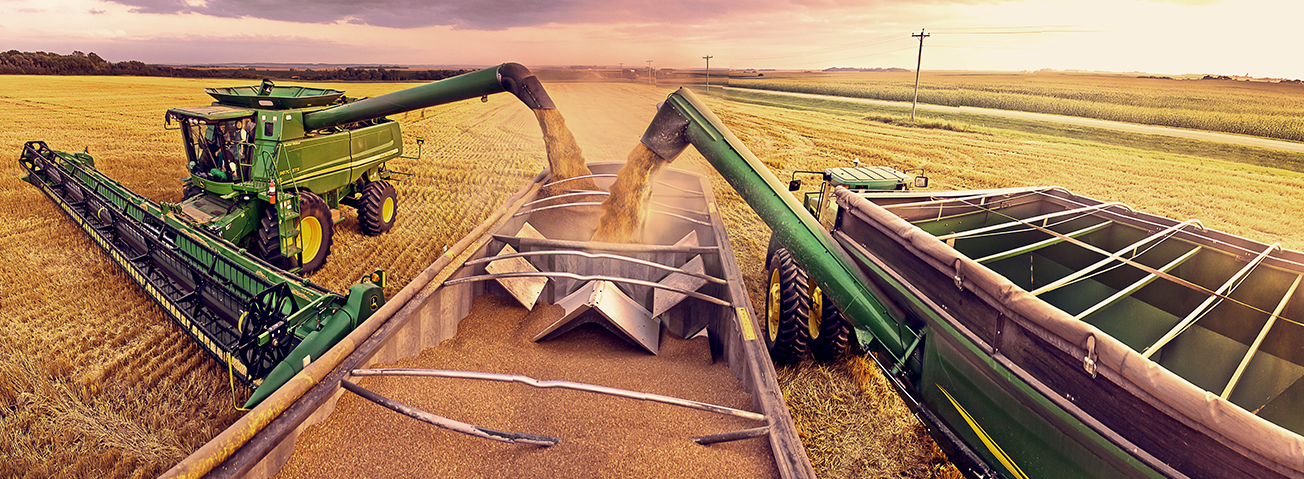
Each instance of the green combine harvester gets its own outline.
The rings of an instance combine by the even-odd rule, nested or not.
[[[295,274],[320,268],[328,256],[340,204],[357,208],[362,232],[372,236],[390,230],[396,219],[397,197],[390,181],[398,174],[385,166],[403,153],[400,125],[384,116],[509,91],[533,109],[556,108],[535,76],[523,65],[508,63],[377,97],[358,100],[346,99],[341,91],[275,85],[266,80],[258,86],[206,90],[218,101],[209,106],[169,109],[165,122],[180,125],[190,175],[183,186],[185,199],[178,204],[155,203],[99,172],[90,154],[54,151],[41,141],[27,142],[19,159],[25,178],[57,203],[189,335],[228,370],[231,378],[256,389],[244,407],[253,407],[330,348],[384,304],[384,271],[369,274],[342,296]]]

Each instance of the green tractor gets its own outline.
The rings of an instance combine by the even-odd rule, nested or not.
[[[851,325],[788,250],[783,248],[776,233],[771,238],[766,258],[769,281],[766,300],[766,342],[773,360],[778,363],[797,363],[809,352],[819,361],[835,361],[845,356],[851,332]],[[852,191],[873,194],[927,187],[928,181],[921,168],[901,171],[885,166],[831,167],[823,171],[794,171],[788,187],[791,192],[800,191],[802,183],[797,174],[820,174],[822,181],[819,190],[806,192],[801,197],[802,205],[818,222],[825,231],[833,231],[837,214],[833,191],[835,187],[842,186]],[[916,170],[920,175],[909,175]]]
[[[179,210],[205,229],[279,267],[304,274],[323,266],[330,252],[334,226],[341,219],[340,204],[357,209],[360,232],[375,236],[390,230],[397,218],[398,200],[393,184],[402,174],[386,168],[388,160],[420,157],[420,138],[416,157],[404,157],[400,125],[384,116],[510,90],[532,109],[555,109],[536,77],[520,64],[506,64],[372,98],[357,100],[344,97],[342,91],[316,88],[278,86],[267,79],[257,86],[205,89],[217,101],[208,106],[169,109],[164,118],[169,127],[182,131],[190,176],[186,178]]]

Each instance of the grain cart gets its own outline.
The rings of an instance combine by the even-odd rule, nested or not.
[[[393,225],[396,203],[385,162],[402,154],[399,126],[384,115],[507,91],[514,93],[533,109],[554,107],[536,78],[520,64],[507,64],[357,102],[340,100],[341,92],[264,84],[253,88],[209,89],[218,101],[212,106],[169,110],[167,119],[180,122],[191,173],[185,186],[187,198],[179,204],[157,203],[137,194],[97,170],[91,154],[54,151],[41,141],[27,142],[18,160],[26,181],[36,186],[70,216],[182,330],[227,369],[233,385],[237,380],[255,389],[245,407],[256,405],[343,338],[384,304],[384,272],[378,271],[363,278],[343,296],[294,274],[320,266],[329,250],[333,221],[331,210],[341,204],[357,206],[364,233],[377,234]]]
[[[1304,362],[1299,345],[1304,339],[1304,303],[1297,292],[1304,279],[1304,253],[1210,229],[1193,219],[1181,221],[1138,212],[1123,203],[1101,201],[1051,186],[962,191],[855,191],[839,186],[822,192],[819,202],[837,201],[833,214],[821,207],[819,220],[689,91],[671,93],[649,130],[659,157],[672,158],[689,143],[696,147],[774,231],[777,242],[854,327],[855,337],[957,465],[969,477],[1100,477],[1251,478],[1304,476]],[[772,297],[763,328],[785,320]],[[781,273],[775,292],[790,289]]]
[[[387,169],[387,162],[404,154],[400,125],[384,116],[506,91],[510,91],[533,109],[555,109],[536,77],[521,64],[507,64],[367,99],[356,100],[343,97],[344,91],[276,85],[266,79],[258,86],[205,89],[217,101],[208,106],[170,109],[164,121],[182,132],[190,177],[185,178],[179,211],[194,219],[200,227],[248,250],[268,262],[292,271],[311,272],[324,264],[332,246],[332,236],[340,205],[356,208],[361,232],[375,236],[390,230],[396,219],[398,202],[392,183],[401,174]]]

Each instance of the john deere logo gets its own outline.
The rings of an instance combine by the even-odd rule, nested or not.
[[[379,306],[379,301],[378,297],[374,296],[372,296],[370,300],[370,307],[371,311],[375,311],[378,310]]]

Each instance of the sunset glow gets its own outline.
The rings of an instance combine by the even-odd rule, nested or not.
[[[737,68],[817,69],[832,67],[914,67],[919,42],[909,36],[925,28],[924,69],[1034,70],[1043,68],[1146,72],[1168,74],[1202,73],[1264,77],[1304,78],[1304,65],[1292,60],[1294,22],[1304,10],[1298,3],[1281,0],[979,0],[877,1],[738,0],[641,2],[593,0],[533,1],[460,0],[425,2],[410,0],[290,2],[251,0],[0,0],[0,36],[5,50],[96,53],[111,61],[140,60],[148,63],[195,64],[252,62],[432,65],[486,65],[510,60],[532,65],[615,65],[685,68],[702,66],[702,55],[714,55],[713,66]]]

